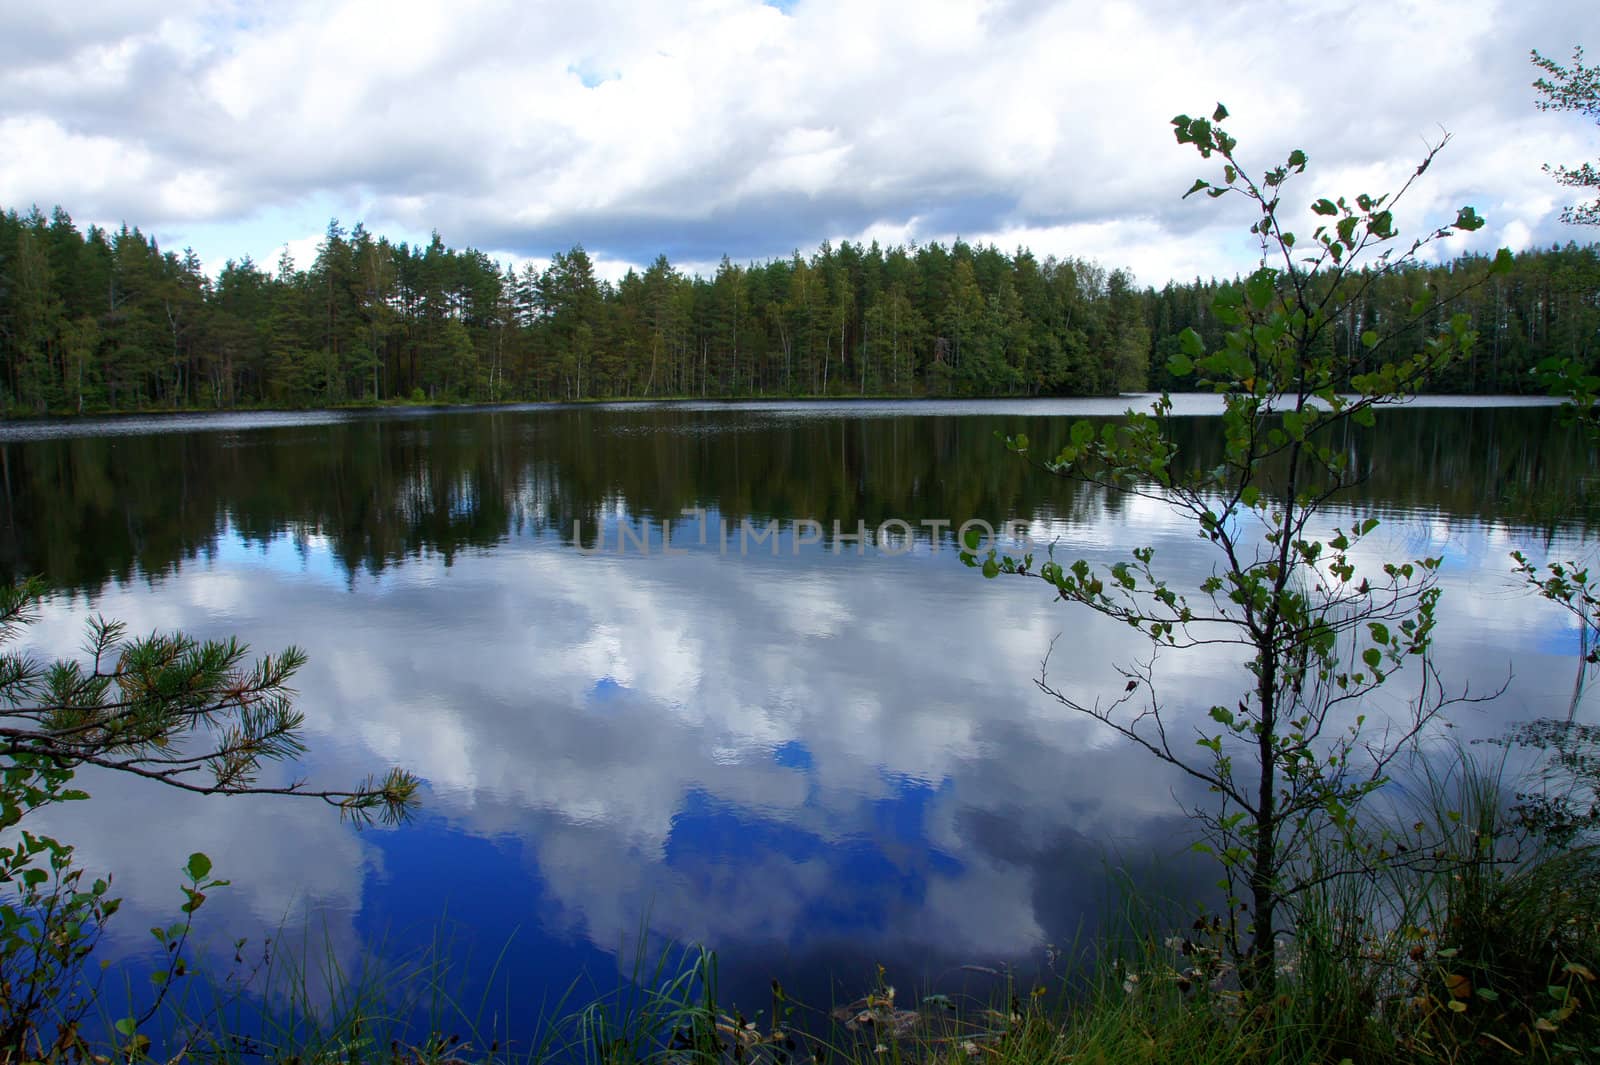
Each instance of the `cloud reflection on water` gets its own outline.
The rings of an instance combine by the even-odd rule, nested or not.
[[[407,764],[429,782],[420,826],[355,835],[319,805],[251,798],[203,802],[127,780],[88,778],[94,802],[40,813],[39,824],[75,842],[90,868],[114,869],[129,912],[113,927],[120,950],[143,949],[145,928],[173,913],[177,869],[189,850],[205,849],[234,883],[205,912],[218,934],[259,936],[286,919],[325,922],[341,956],[351,960],[385,931],[405,941],[445,908],[490,945],[519,925],[525,980],[563,980],[556,959],[602,959],[648,925],[653,934],[717,946],[735,972],[874,959],[929,966],[1036,956],[1044,941],[1070,938],[1107,902],[1107,869],[1124,865],[1186,899],[1211,879],[1187,858],[1175,801],[1205,801],[1190,783],[1044,697],[1031,683],[1053,638],[1052,679],[1083,693],[1121,690],[1113,665],[1145,650],[1127,629],[1055,603],[1036,581],[983,581],[946,550],[893,558],[822,549],[738,557],[692,546],[684,556],[582,556],[547,525],[505,529],[499,541],[416,555],[376,571],[352,572],[338,538],[315,530],[245,535],[225,512],[208,548],[156,579],[110,582],[93,594],[58,593],[28,638],[39,649],[76,647],[87,612],[125,619],[134,632],[181,627],[201,635],[238,634],[262,652],[296,642],[312,655],[299,678],[315,781],[341,786],[386,763]],[[1505,556],[1523,534],[1474,518],[1391,506],[1375,553],[1444,553],[1440,672],[1483,691],[1517,671],[1503,701],[1457,714],[1459,738],[1498,736],[1505,722],[1563,705],[1572,677],[1565,616],[1515,588]],[[1107,511],[1081,496],[1072,507],[1032,514],[1036,538],[1061,537],[1060,551],[1108,560],[1141,543],[1182,573],[1205,573],[1207,546],[1160,508],[1136,500]],[[1164,692],[1191,714],[1238,696],[1237,660],[1198,651],[1163,657]]]

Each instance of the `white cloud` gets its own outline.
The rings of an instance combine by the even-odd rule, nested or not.
[[[1300,144],[1322,168],[1304,191],[1345,190],[1343,178],[1392,185],[1443,127],[1459,134],[1418,198],[1417,226],[1474,201],[1498,233],[1536,243],[1565,238],[1541,160],[1594,157],[1594,128],[1533,111],[1529,46],[1556,53],[1600,30],[1600,12],[1577,13],[1559,0],[1400,3],[1369,19],[1348,3],[1247,3],[1225,13],[1169,2],[1056,4],[798,1],[787,14],[751,0],[710,0],[671,6],[609,2],[564,9],[490,1],[451,11],[420,3],[253,4],[220,2],[131,14],[115,6],[80,20],[62,20],[44,3],[23,3],[0,21],[19,47],[0,79],[0,204],[61,203],[81,216],[163,227],[216,262],[260,249],[226,244],[263,205],[299,213],[294,231],[320,231],[328,198],[360,212],[375,232],[443,233],[448,241],[538,257],[580,241],[619,272],[664,251],[680,262],[781,255],[835,236],[1030,241],[1040,254],[1089,255],[1149,282],[1235,271],[1251,259],[1237,214],[1177,197],[1205,164],[1173,143],[1167,123],[1174,113],[1229,101],[1246,157],[1266,165]]]

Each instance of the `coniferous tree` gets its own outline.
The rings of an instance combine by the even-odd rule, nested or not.
[[[1239,289],[1238,279],[1201,279],[1141,289],[1130,274],[1089,262],[965,244],[881,248],[846,242],[762,263],[721,262],[710,279],[686,275],[663,257],[611,284],[580,245],[514,271],[475,249],[451,249],[437,233],[423,245],[398,244],[333,219],[305,270],[284,253],[269,271],[244,258],[207,275],[194,253],[166,254],[139,228],[78,230],[65,210],[0,213],[0,409],[19,414],[264,405],[300,407],[421,397],[436,401],[567,400],[618,397],[837,395],[1079,395],[1180,386],[1165,369],[1183,330],[1192,329],[1210,345],[1221,343],[1223,327],[1208,310],[1218,296]],[[1569,245],[1524,253],[1490,286],[1439,309],[1435,320],[1406,325],[1415,339],[1456,311],[1466,312],[1485,342],[1432,383],[1437,390],[1520,393],[1536,386],[1529,369],[1553,359],[1591,368],[1600,328],[1600,261],[1595,247]],[[1470,256],[1445,264],[1415,264],[1376,278],[1320,339],[1356,373],[1376,368],[1360,338],[1403,319],[1405,308],[1475,263]]]

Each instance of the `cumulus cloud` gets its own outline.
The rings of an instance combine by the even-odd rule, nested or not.
[[[0,204],[62,203],[84,221],[140,223],[170,245],[195,242],[208,261],[246,254],[270,263],[279,245],[321,232],[328,211],[411,240],[436,228],[452,243],[533,259],[580,241],[618,271],[663,253],[690,264],[781,255],[826,239],[979,240],[1132,266],[1144,282],[1234,271],[1251,260],[1238,217],[1217,206],[1177,200],[1202,163],[1173,144],[1167,124],[1174,113],[1228,101],[1247,157],[1267,165],[1299,145],[1325,168],[1305,193],[1380,191],[1404,176],[1443,129],[1457,136],[1413,204],[1418,225],[1472,201],[1492,222],[1478,243],[1538,244],[1565,238],[1541,160],[1593,157],[1593,128],[1532,111],[1528,48],[1556,53],[1600,29],[1600,17],[1556,0],[1399,3],[1370,19],[1346,3],[1254,1],[1223,12],[1164,0],[1062,3],[803,0],[778,6],[738,0],[655,6],[614,0],[580,7],[488,1],[454,8],[363,0],[265,5],[239,0],[73,7],[25,2],[0,15]],[[288,229],[264,236],[263,211]]]

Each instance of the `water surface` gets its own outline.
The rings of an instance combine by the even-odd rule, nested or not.
[[[198,800],[131,780],[87,777],[94,801],[40,815],[93,868],[114,870],[126,902],[110,947],[129,957],[145,950],[145,928],[174,914],[182,857],[204,849],[233,883],[203,913],[216,942],[312,923],[344,963],[425,943],[445,919],[467,983],[486,983],[492,958],[510,940],[504,975],[522,1004],[559,994],[578,969],[613,975],[642,933],[715,947],[731,992],[758,1007],[773,975],[815,1000],[858,995],[878,962],[902,981],[977,979],[962,964],[1029,966],[1098,921],[1121,869],[1146,891],[1198,898],[1212,877],[1189,858],[1178,803],[1205,795],[1040,693],[1032,683],[1053,640],[1050,680],[1080,696],[1122,689],[1114,666],[1143,650],[1126,630],[1060,604],[1036,581],[985,581],[958,561],[953,530],[964,521],[1017,522],[1062,554],[1111,561],[1146,543],[1180,583],[1195,585],[1211,570],[1205,542],[1156,503],[1056,481],[1002,450],[994,434],[1026,432],[1044,452],[1064,441],[1071,415],[1113,416],[1127,401],[695,404],[136,419],[0,426],[0,578],[39,573],[53,589],[29,646],[69,654],[96,611],[146,630],[238,635],[260,652],[298,643],[312,656],[298,680],[312,754],[302,771],[313,783],[339,787],[388,764],[408,765],[427,781],[424,812],[413,826],[355,833],[317,803],[245,798]],[[1484,691],[1511,679],[1502,699],[1455,715],[1458,738],[1496,736],[1509,721],[1565,710],[1577,641],[1563,613],[1522,593],[1509,573],[1508,551],[1579,554],[1588,535],[1591,458],[1544,404],[1436,400],[1382,416],[1377,431],[1344,440],[1365,480],[1331,520],[1378,513],[1387,555],[1445,557],[1439,660],[1445,678]],[[1163,661],[1166,695],[1181,715],[1237,696],[1238,657],[1207,653]],[[1176,433],[1194,463],[1212,456],[1213,400],[1181,396]],[[833,537],[893,520],[914,533],[893,551]],[[738,534],[777,521],[780,537],[752,545]]]

